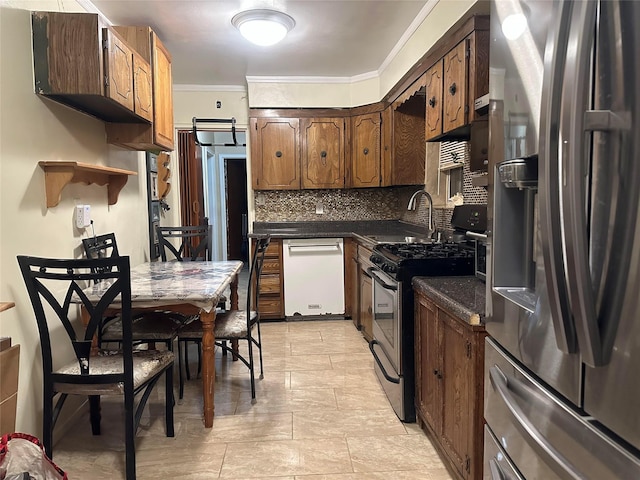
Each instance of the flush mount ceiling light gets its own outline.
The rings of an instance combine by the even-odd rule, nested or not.
[[[237,14],[232,18],[231,22],[247,40],[257,45],[264,46],[274,45],[283,39],[290,30],[295,26],[295,22],[293,18],[279,11],[264,9],[257,9],[243,12]]]

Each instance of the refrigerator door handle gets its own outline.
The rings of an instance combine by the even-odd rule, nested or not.
[[[489,462],[491,478],[491,480],[506,480],[506,478],[500,467],[498,463],[495,459],[491,459]]]
[[[593,48],[598,2],[576,2],[572,12],[572,20],[567,52],[567,63],[565,71],[565,89],[561,102],[562,116],[559,135],[563,140],[561,147],[562,153],[563,174],[567,188],[563,190],[563,216],[570,298],[575,320],[579,347],[584,362],[592,367],[604,365],[604,358],[600,330],[598,325],[595,300],[596,296],[591,277],[588,240],[586,174],[588,165],[586,145],[591,145],[585,132],[585,126],[604,121],[603,113],[585,115],[589,101]]]
[[[565,56],[573,2],[553,2],[555,24],[549,30],[545,51],[543,84],[540,120],[539,163],[540,237],[544,262],[544,273],[557,347],[564,353],[575,353],[577,349],[575,326],[571,317],[567,284],[566,264],[563,252],[560,193],[562,189],[560,178],[559,142],[557,133],[561,116],[560,101],[562,92]]]
[[[543,410],[549,406],[536,404],[543,404],[544,400],[535,395],[530,389],[513,377],[507,377],[498,366],[494,365],[489,369],[490,381],[511,415],[515,425],[538,454],[549,460],[548,465],[556,465],[561,472],[563,478],[575,479],[577,480],[583,478],[578,471],[545,437],[536,427],[534,423],[529,419],[524,411],[520,408],[511,391],[515,391],[521,396],[528,394],[527,399],[528,403],[534,405],[531,410],[536,411],[538,406]]]

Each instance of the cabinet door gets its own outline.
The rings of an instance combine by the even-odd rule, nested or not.
[[[442,134],[442,119],[443,67],[443,62],[439,61],[426,72],[426,111],[425,132],[426,140],[429,140]]]
[[[372,280],[361,268],[359,271],[359,298],[360,308],[359,315],[361,330],[365,338],[368,342],[373,339],[372,326],[373,322],[372,305]]]
[[[260,118],[251,120],[252,166],[253,186],[254,190],[295,190],[300,188],[299,120],[292,118]]]
[[[147,120],[152,121],[153,117],[152,74],[151,67],[148,62],[143,59],[141,55],[134,51],[133,54],[133,71],[134,93],[134,112]]]
[[[343,188],[345,184],[345,160],[345,118],[313,118],[303,120],[302,145],[302,189],[318,189]]]
[[[153,90],[154,106],[153,139],[154,144],[169,150],[173,150],[174,146],[174,128],[173,111],[171,57],[170,54],[153,30],[151,33],[151,44],[153,59]]]
[[[381,153],[380,149],[381,141],[381,117],[380,113],[374,113],[372,114],[362,115],[356,116],[351,119],[352,124],[351,175],[351,187],[376,187],[380,186],[381,174]]]
[[[133,71],[133,53],[130,47],[111,29],[103,29],[103,37],[105,41],[105,74],[106,80],[105,95],[130,110],[134,112]]]
[[[443,70],[444,87],[443,94],[443,134],[461,126],[467,123],[467,103],[468,88],[467,84],[468,72],[467,40],[460,43],[444,57]]]
[[[351,238],[344,238],[344,257],[345,279],[345,315],[351,317],[355,326],[358,327],[358,291],[357,274],[358,270],[357,253],[357,243]]]
[[[471,344],[469,340],[469,334],[463,325],[439,308],[438,313],[442,335],[442,350],[441,354],[443,375],[442,380],[442,402],[444,406],[442,420],[441,442],[454,467],[464,478],[468,476],[470,465],[470,435],[472,431],[474,407],[474,399],[472,395],[474,391],[473,372],[473,365],[471,359]]]
[[[440,435],[443,406],[441,389],[442,369],[440,358],[440,330],[438,326],[438,311],[434,304],[422,296],[417,296],[416,321],[416,327],[417,331],[415,348],[416,358],[416,405],[418,413],[431,428],[435,432],[436,436]]]

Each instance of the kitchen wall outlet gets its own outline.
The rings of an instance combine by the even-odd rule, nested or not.
[[[255,197],[255,201],[256,205],[260,206],[264,206],[266,203],[266,199],[264,194],[260,193],[257,193]]]
[[[90,205],[84,205],[80,204],[75,206],[75,223],[77,228],[81,229],[90,226],[91,222]]]
[[[322,202],[318,202],[316,205],[315,213],[318,214],[324,214],[324,208]]]

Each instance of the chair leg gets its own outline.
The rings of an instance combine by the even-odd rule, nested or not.
[[[260,366],[260,379],[264,379],[263,368],[262,345],[261,340],[260,324],[258,321],[257,325],[258,339],[258,343],[257,345],[259,354]]]
[[[187,380],[191,380],[191,376],[190,372],[189,361],[188,351],[189,347],[189,341],[185,339],[184,344],[184,357],[186,376]]]
[[[200,375],[202,371],[202,342],[203,341],[199,340],[195,343],[197,343],[198,351],[198,364],[197,375]]]
[[[45,450],[45,452],[49,458],[53,458],[52,445],[53,447],[53,395],[50,387],[45,384],[44,391],[43,414],[43,443]]]
[[[134,399],[133,388],[132,387],[125,386],[124,402],[125,410],[125,462],[126,480],[135,480],[136,476],[135,443],[135,422]]]
[[[231,339],[232,353],[232,360],[234,361],[238,361],[238,353],[239,347],[238,340],[236,339],[232,340]]]
[[[250,337],[248,339],[249,365],[251,385],[252,404],[256,402],[255,397],[256,397],[255,386],[254,364],[253,355],[253,343]]]
[[[223,356],[227,356],[227,352],[226,348],[222,348],[222,354]],[[224,346],[222,347],[226,347],[226,340],[225,340],[220,343]]]
[[[101,435],[101,426],[100,428],[101,420],[101,416],[100,395],[93,395],[89,396],[90,416],[90,421],[93,435]]]
[[[165,407],[165,412],[166,434],[167,437],[174,437],[174,408],[175,400],[174,402],[173,383],[173,367],[171,367],[166,370],[165,374],[166,378]]]
[[[184,387],[183,367],[182,348],[183,341],[178,338],[178,357],[179,379],[179,400],[183,399]],[[185,341],[185,349],[188,348]]]

